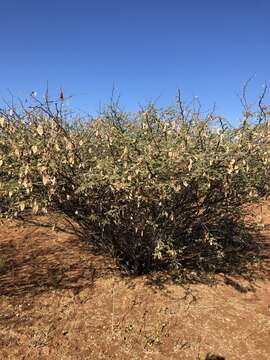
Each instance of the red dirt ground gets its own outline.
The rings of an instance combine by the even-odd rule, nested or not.
[[[36,218],[32,223],[24,224],[14,221],[3,221],[0,228],[0,359],[39,359],[65,360],[128,359],[188,359],[197,360],[212,359],[241,360],[270,360],[270,277],[267,271],[251,283],[240,277],[219,277],[219,281],[213,286],[201,284],[185,286],[167,284],[159,287],[148,277],[129,278],[121,276],[112,260],[91,254],[87,245],[82,243],[65,227],[64,231],[53,231],[46,223],[56,221],[51,218]],[[270,235],[270,212],[266,204],[262,212],[258,211],[258,220],[262,228],[261,241],[265,243],[265,252],[264,269],[270,269],[269,264],[270,251],[267,246]],[[221,356],[211,358],[210,353]],[[41,222],[43,226],[34,223]]]

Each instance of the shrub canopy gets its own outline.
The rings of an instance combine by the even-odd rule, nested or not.
[[[184,109],[181,102],[174,107],[159,112],[152,104],[134,115],[123,113],[112,105],[98,117],[84,121],[68,119],[63,110],[48,101],[43,104],[38,102],[30,108],[21,110],[15,109],[2,110],[0,117],[0,211],[2,216],[16,216],[31,209],[33,213],[46,212],[51,209],[60,211],[79,222],[94,247],[116,257],[121,265],[130,271],[140,273],[156,269],[180,269],[194,263],[201,269],[216,270],[225,264],[231,254],[241,251],[248,240],[242,230],[243,206],[269,195],[270,118],[267,106],[255,113],[244,113],[242,122],[237,128],[231,127],[223,118],[210,114],[203,116],[197,112]]]

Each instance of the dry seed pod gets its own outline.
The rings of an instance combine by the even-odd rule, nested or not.
[[[48,184],[49,180],[49,176],[45,174],[43,174],[42,179],[43,185],[46,186]]]
[[[43,134],[43,128],[41,124],[39,124],[36,130],[37,130],[37,132],[41,137]]]
[[[32,207],[32,210],[35,215],[38,211],[39,207],[37,203],[34,203]]]
[[[23,211],[24,211],[25,207],[25,203],[21,203],[20,206],[20,210]]]
[[[191,171],[192,167],[193,161],[191,158],[189,162],[188,170]]]
[[[38,150],[37,146],[35,145],[34,144],[31,148],[31,149],[34,155],[35,154],[36,154]]]

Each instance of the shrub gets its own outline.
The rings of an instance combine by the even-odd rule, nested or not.
[[[113,106],[96,118],[85,121],[70,118],[57,105],[46,100],[45,104],[38,102],[29,109],[1,110],[0,132],[0,209],[2,216],[16,216],[31,209],[33,213],[46,212],[51,209],[59,211],[78,221],[94,248],[114,256],[122,267],[134,273],[142,273],[157,269],[167,269],[180,270],[185,267],[214,271],[224,267],[229,257],[243,249],[248,242],[242,224],[244,205],[257,201],[269,193],[269,136],[270,132],[269,113],[264,106],[264,113],[245,113],[243,122],[236,128],[231,127],[220,117],[210,114],[203,117],[197,112],[184,109],[180,101],[176,107],[160,111],[151,105],[134,115],[123,113]]]

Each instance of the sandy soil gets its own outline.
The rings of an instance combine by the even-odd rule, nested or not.
[[[174,284],[162,284],[147,276],[134,278],[121,276],[112,260],[101,256],[93,255],[86,244],[79,241],[65,224],[62,230],[53,231],[49,225],[56,220],[45,218],[35,218],[32,223],[23,224],[13,221],[2,221],[0,231],[0,359],[79,360],[96,359],[183,359],[270,360],[270,285],[269,268],[270,249],[268,245],[270,237],[270,212],[267,205],[258,208],[257,219],[262,229],[260,241],[264,244],[264,271],[250,281],[240,277],[218,275],[216,285],[198,284],[181,286]]]

